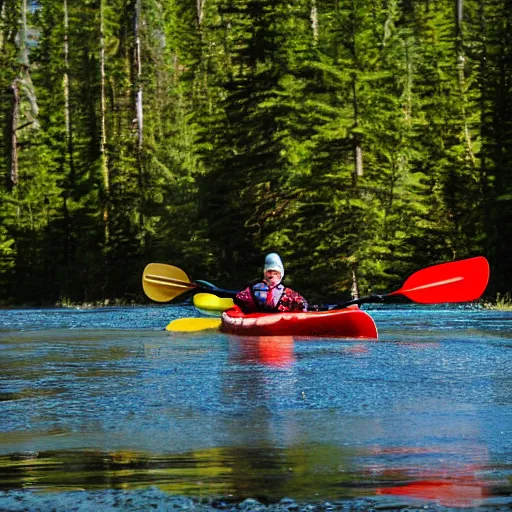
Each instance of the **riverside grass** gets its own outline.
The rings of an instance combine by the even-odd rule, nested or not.
[[[504,311],[512,311],[512,296],[510,292],[503,294],[497,293],[495,300],[487,301],[483,303],[483,307],[487,309],[497,310]]]

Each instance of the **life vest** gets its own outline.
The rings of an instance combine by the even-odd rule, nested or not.
[[[285,291],[285,287],[280,283],[271,289],[264,281],[258,281],[250,286],[252,298],[254,302],[260,311],[274,311],[276,310]]]
[[[264,281],[260,280],[251,283],[246,289],[239,292],[233,301],[246,313],[260,311],[264,312],[291,311],[306,311],[308,305],[306,300],[299,294],[291,289],[286,287],[280,283],[276,287],[272,288],[272,299],[270,303],[267,299],[270,288]]]

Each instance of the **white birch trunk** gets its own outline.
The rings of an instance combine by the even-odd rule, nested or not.
[[[100,149],[101,167],[103,179],[103,184],[106,200],[103,211],[104,232],[105,242],[108,243],[110,237],[109,226],[109,216],[108,201],[110,189],[110,178],[108,164],[106,125],[106,94],[105,55],[104,15],[104,0],[100,0],[100,124],[101,128],[100,145]]]
[[[355,180],[359,177],[363,176],[363,153],[361,144],[357,135],[355,136],[354,143],[354,166]],[[352,80],[353,102],[354,128],[357,128],[359,123],[358,108],[358,102],[356,82],[356,76],[354,75]]]
[[[311,5],[311,9],[310,16],[313,35],[313,39],[315,46],[318,42],[318,13],[317,9],[316,0],[312,0]]]
[[[359,299],[359,295],[357,279],[355,270],[352,270],[352,280],[351,295],[353,300],[358,299]]]
[[[137,85],[138,89],[136,95],[136,114],[137,122],[138,146],[139,154],[142,150],[143,144],[143,102],[142,79],[141,47],[140,32],[141,0],[137,0],[135,8],[135,54]]]
[[[202,23],[204,15],[204,6],[205,0],[196,0],[197,18],[198,27],[202,25]]]
[[[70,125],[69,98],[69,78],[68,74],[69,66],[69,49],[68,32],[69,26],[68,11],[67,0],[63,0],[64,32],[64,66],[63,87],[65,106],[65,122],[66,136],[69,141]]]
[[[5,2],[3,2],[0,11],[0,19],[2,22],[3,24],[5,17]],[[3,50],[4,42],[4,35],[3,31],[0,31],[0,52],[4,51]]]
[[[70,174],[73,181],[74,178],[73,146],[71,122],[70,101],[69,63],[69,22],[68,5],[67,0],[63,0],[64,46],[63,44],[64,60],[63,91],[64,99],[65,132],[66,140],[66,148],[69,164]]]

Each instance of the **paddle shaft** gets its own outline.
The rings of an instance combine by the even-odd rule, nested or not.
[[[223,289],[216,286],[206,281],[202,280],[196,280],[194,283],[197,288],[205,292],[214,292],[218,297],[225,298],[234,298],[237,294],[239,290],[233,290]]]
[[[223,289],[204,281],[198,282],[186,282],[182,280],[159,275],[146,274],[144,277],[145,281],[150,283],[172,287],[172,288],[183,289],[183,293],[188,290],[193,290],[207,292],[214,292],[218,297],[227,298],[234,298],[238,291]]]
[[[358,305],[372,303],[381,303],[386,302],[386,295],[372,295],[352,300],[332,306],[330,306],[326,309],[330,310],[343,309],[348,307],[351,305]]]

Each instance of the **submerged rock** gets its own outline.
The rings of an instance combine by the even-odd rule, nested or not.
[[[290,498],[283,498],[279,503],[263,504],[255,499],[249,498],[239,502],[230,503],[221,499],[195,499],[187,497],[170,495],[156,488],[150,488],[139,491],[108,490],[100,491],[43,492],[19,490],[0,491],[0,512],[46,512],[50,511],[61,512],[98,512],[143,511],[170,512],[184,511],[195,512],[214,512],[222,510],[261,512],[283,512],[287,511],[316,512],[350,512],[392,511],[403,512],[407,510],[425,512],[453,512],[453,508],[444,507],[431,502],[425,503],[413,500],[409,501],[383,500],[371,498],[366,499],[344,500],[333,502],[297,502]],[[501,507],[508,510],[512,507],[512,497],[500,498],[498,505],[492,501],[487,505],[471,508],[472,512],[494,512]]]

